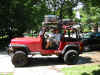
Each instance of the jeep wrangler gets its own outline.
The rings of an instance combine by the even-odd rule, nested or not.
[[[15,67],[21,67],[26,65],[27,63],[28,65],[28,55],[33,55],[37,54],[46,55],[54,55],[54,54],[58,56],[59,58],[63,59],[62,62],[63,60],[65,64],[67,64],[72,65],[77,63],[79,58],[79,54],[82,53],[82,42],[81,44],[79,37],[77,35],[73,35],[75,36],[74,37],[70,36],[72,35],[72,31],[74,30],[74,33],[75,34],[77,34],[77,32],[75,32],[77,30],[73,29],[72,27],[72,24],[68,24],[64,25],[64,24],[60,27],[62,27],[62,31],[61,35],[62,34],[60,42],[58,47],[57,48],[45,49],[44,47],[46,43],[45,39],[46,41],[46,38],[44,36],[40,37],[42,36],[32,37],[17,37],[12,39],[9,45],[8,54],[11,55],[11,59],[12,63]]]

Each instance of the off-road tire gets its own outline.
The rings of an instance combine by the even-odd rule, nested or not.
[[[13,53],[12,60],[12,64],[16,67],[21,67],[25,66],[28,62],[28,59],[26,54],[24,53],[26,52],[20,51],[16,51],[14,55]]]
[[[65,64],[72,65],[76,64],[78,62],[79,56],[78,51],[74,50],[69,50],[65,53],[64,58],[64,60]]]

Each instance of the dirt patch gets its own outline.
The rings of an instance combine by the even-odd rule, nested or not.
[[[91,52],[86,52],[80,55],[79,60],[79,62],[75,65],[65,65],[67,64],[59,65],[53,65],[48,68],[55,70],[59,72],[61,69],[61,68],[68,67],[76,66],[83,65],[88,65],[86,66],[93,64],[100,64],[100,51],[95,51]]]
[[[86,52],[80,55],[79,65],[80,64],[91,64],[89,63],[94,64],[100,64],[100,51],[94,51],[90,52]]]

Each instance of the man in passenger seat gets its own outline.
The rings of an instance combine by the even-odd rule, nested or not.
[[[47,43],[45,48],[48,49],[54,46],[54,45],[58,46],[61,38],[61,34],[60,34],[58,29],[54,29],[50,32],[52,32],[52,34],[48,36],[50,37],[47,39]]]

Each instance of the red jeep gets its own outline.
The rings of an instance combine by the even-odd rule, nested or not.
[[[58,57],[63,59],[66,64],[71,64],[69,65],[76,64],[78,61],[79,54],[82,52],[82,42],[81,44],[79,37],[78,39],[77,34],[74,38],[70,35],[73,33],[71,33],[73,29],[72,28],[72,27],[67,25],[67,26],[65,25],[63,26],[62,27],[63,31],[59,45],[57,48],[47,49],[44,48],[45,44],[45,42],[46,38],[40,36],[36,37],[19,37],[12,39],[10,44],[9,47],[8,53],[11,55],[12,59],[12,64],[16,66],[17,67],[25,66],[28,62],[28,55],[33,55],[37,54],[46,55],[54,55],[54,54],[58,56]]]

